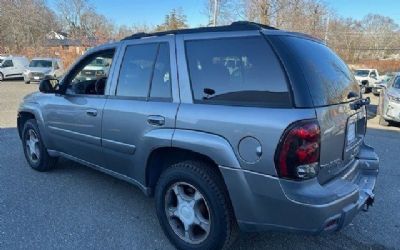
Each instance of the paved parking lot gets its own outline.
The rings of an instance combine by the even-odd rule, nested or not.
[[[0,249],[166,249],[173,249],[162,232],[155,215],[153,200],[145,196],[136,188],[126,183],[67,160],[61,159],[56,170],[46,173],[41,173],[31,170],[25,161],[16,129],[16,115],[18,104],[26,94],[37,90],[37,84],[27,85],[19,81],[0,82]],[[375,116],[377,99],[371,95],[373,103],[370,108],[369,117],[369,128],[366,141],[374,147],[381,158],[381,170],[377,185],[375,205],[366,213],[360,213],[350,225],[340,232],[328,235],[310,236],[271,232],[251,234],[242,234],[235,248],[240,249],[316,249],[400,249],[400,126],[382,127],[378,125],[378,120]]]

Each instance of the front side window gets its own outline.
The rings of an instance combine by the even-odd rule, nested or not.
[[[263,37],[258,36],[256,37],[215,39],[213,40],[195,40],[186,42],[186,49],[190,78],[195,102],[215,104],[230,105],[281,107],[290,105],[289,95],[287,85],[284,74],[270,46]]]
[[[105,86],[109,75],[109,71],[113,60],[115,50],[113,49],[97,52],[88,56],[81,61],[71,72],[66,78],[64,84],[68,85],[67,91],[74,94],[83,94],[100,95],[104,95]],[[106,63],[100,64],[96,63],[100,60],[104,61]]]
[[[5,60],[3,64],[2,65],[3,68],[9,67],[13,67],[14,66],[12,60]]]
[[[171,96],[171,87],[169,55],[169,47],[167,43],[153,43],[151,44],[143,44],[127,46],[121,66],[116,93],[117,96],[121,96],[137,98],[141,99],[170,100]]]

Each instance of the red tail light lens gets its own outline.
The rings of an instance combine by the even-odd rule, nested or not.
[[[306,120],[302,121],[296,122],[288,127],[282,137],[279,145],[275,154],[275,165],[279,177],[297,180],[309,179],[315,177],[318,173],[320,153],[320,128],[318,122],[315,120]]]

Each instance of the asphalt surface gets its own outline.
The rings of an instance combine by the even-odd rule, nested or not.
[[[20,81],[0,82],[0,249],[173,249],[161,230],[155,214],[154,201],[144,195],[136,187],[68,160],[61,159],[53,172],[41,173],[31,170],[25,160],[16,129],[16,115],[18,104],[25,94],[38,90],[37,84],[27,85]],[[400,249],[400,126],[382,127],[378,125],[378,120],[374,113],[376,106],[371,104],[369,126],[366,141],[375,148],[381,159],[381,170],[376,189],[376,201],[370,211],[360,213],[351,224],[340,232],[319,236],[310,236],[271,232],[242,234],[234,249],[366,249]],[[371,95],[373,104],[377,104],[377,99]]]

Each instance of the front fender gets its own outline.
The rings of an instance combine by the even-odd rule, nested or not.
[[[37,123],[44,145],[47,147],[49,143],[48,138],[49,138],[46,130],[45,127],[44,119],[41,111],[40,110],[39,103],[35,101],[28,101],[30,102],[26,102],[22,103],[18,110],[17,124],[19,133],[23,128],[20,119],[23,119],[24,114],[29,114],[33,115]]]
[[[220,166],[239,169],[241,168],[232,147],[226,139],[220,136],[203,132],[190,130],[176,129],[173,136],[172,141],[172,147],[183,148],[207,156]]]

